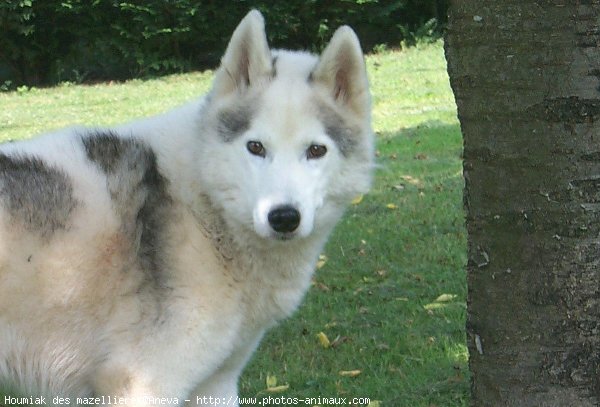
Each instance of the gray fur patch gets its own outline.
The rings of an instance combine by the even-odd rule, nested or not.
[[[221,110],[218,114],[218,132],[223,141],[227,142],[231,142],[249,129],[250,125],[255,109],[251,103],[244,103],[227,109]]]
[[[70,215],[77,205],[77,201],[73,196],[73,188],[69,179],[65,173],[46,164],[39,158],[21,155],[17,156],[10,156],[0,153],[0,202],[7,210],[14,221],[22,224],[28,231],[41,234],[45,238],[52,236],[56,231],[66,229]]]
[[[89,160],[97,165],[106,175],[107,188],[111,196],[114,210],[120,216],[123,232],[135,242],[136,256],[141,267],[145,273],[147,282],[155,288],[164,288],[166,283],[168,228],[168,221],[171,217],[173,202],[168,190],[168,181],[160,172],[154,151],[142,141],[130,138],[121,138],[110,132],[98,132],[81,138]]]
[[[82,139],[88,159],[96,163],[105,173],[110,174],[114,173],[122,159],[125,153],[131,154],[134,143],[130,140],[120,138],[115,134],[111,132],[93,134],[88,137],[83,137]]]
[[[337,112],[330,106],[324,103],[318,103],[318,115],[324,126],[326,132],[336,144],[343,155],[346,157],[354,153],[355,150],[359,143],[360,130],[354,126],[349,125],[342,115]]]

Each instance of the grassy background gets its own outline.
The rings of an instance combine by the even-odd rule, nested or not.
[[[468,377],[464,327],[466,287],[465,277],[466,247],[462,208],[461,139],[454,103],[448,81],[441,42],[400,52],[385,52],[367,57],[373,95],[374,127],[378,137],[377,151],[379,167],[373,189],[361,202],[352,205],[326,247],[323,264],[316,272],[313,285],[300,311],[268,334],[241,378],[240,394],[247,397],[327,397],[370,397],[373,406],[407,407],[468,406]],[[112,124],[162,111],[203,93],[209,88],[212,72],[170,76],[153,80],[89,86],[67,84],[48,89],[20,89],[15,92],[0,94],[0,140],[19,139],[50,129],[76,123],[93,124]],[[322,331],[333,345],[326,349],[316,337]],[[339,371],[361,371],[354,377],[341,376]]]

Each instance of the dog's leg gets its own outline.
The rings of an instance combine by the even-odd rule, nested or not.
[[[128,407],[144,407],[164,403],[164,400],[169,400],[169,404],[175,404],[175,398],[179,403],[183,403],[185,396],[185,381],[182,377],[178,382],[166,375],[162,375],[158,372],[150,373],[147,368],[127,369],[120,369],[114,366],[95,378],[94,393],[96,397],[104,396],[108,400],[114,400],[114,403],[122,404]]]
[[[196,388],[194,392],[188,398],[191,406],[226,406],[239,407],[238,403],[237,382],[242,365],[240,369],[232,370],[221,370],[213,375]]]
[[[263,333],[261,332],[254,340],[250,340],[231,355],[215,373],[198,385],[188,398],[191,406],[230,406],[237,407],[239,406],[237,386],[238,379],[244,367],[258,345]]]

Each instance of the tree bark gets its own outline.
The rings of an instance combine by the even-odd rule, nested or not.
[[[464,141],[465,206],[468,235],[468,314],[467,329],[472,377],[472,406],[558,406],[563,407],[596,406],[600,403],[600,2],[596,0],[495,0],[452,0],[446,46],[449,73],[457,104]]]

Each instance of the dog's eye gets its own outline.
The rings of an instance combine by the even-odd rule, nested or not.
[[[307,150],[307,158],[310,159],[317,159],[323,157],[327,152],[327,150],[326,146],[322,145],[312,144]]]
[[[265,149],[261,142],[255,141],[249,141],[247,144],[247,149],[251,154],[265,158],[266,153]]]

